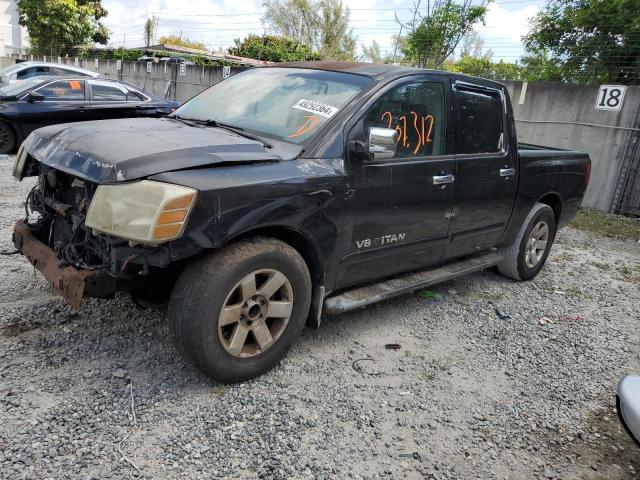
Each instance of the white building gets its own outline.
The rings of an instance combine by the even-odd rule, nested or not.
[[[25,28],[20,26],[16,0],[0,0],[0,57],[23,54],[29,46],[28,34]]]

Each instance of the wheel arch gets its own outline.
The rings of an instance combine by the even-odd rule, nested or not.
[[[312,282],[315,285],[322,284],[324,277],[324,263],[318,249],[310,237],[295,229],[285,226],[264,226],[247,231],[226,240],[224,245],[227,245],[248,238],[262,236],[275,238],[289,245],[300,253],[308,267]]]
[[[546,194],[536,201],[537,203],[541,203],[549,206],[553,210],[555,219],[557,225],[559,224],[562,212],[563,204],[561,196],[555,192],[551,192]]]

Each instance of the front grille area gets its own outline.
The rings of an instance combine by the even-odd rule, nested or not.
[[[39,163],[39,180],[27,199],[27,210],[28,220],[38,234],[39,239],[53,249],[63,265],[68,265],[88,269],[102,268],[108,265],[109,253],[109,245],[99,237],[93,236],[84,224],[88,206],[97,185]]]

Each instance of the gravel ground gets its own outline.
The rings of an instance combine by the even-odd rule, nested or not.
[[[325,317],[319,330],[308,329],[281,365],[261,378],[234,386],[216,385],[198,373],[175,352],[162,314],[138,309],[125,295],[111,301],[88,300],[76,311],[65,306],[21,256],[0,256],[0,477],[9,479],[110,478],[440,478],[516,479],[523,478],[639,478],[640,452],[619,427],[614,406],[615,384],[624,373],[640,372],[640,243],[613,240],[569,228],[561,232],[546,267],[534,281],[519,284],[487,271],[436,287],[436,298],[409,295],[340,317]],[[0,250],[11,250],[10,231],[30,182],[16,183],[10,176],[10,160],[0,160]],[[496,305],[511,317],[501,320],[494,312]],[[400,350],[384,349],[387,343],[400,343]]]

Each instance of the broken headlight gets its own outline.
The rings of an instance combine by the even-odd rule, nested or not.
[[[24,174],[24,168],[28,154],[25,148],[21,145],[18,151],[14,161],[13,171],[13,175],[17,180],[22,181]]]
[[[181,236],[190,211],[195,202],[197,190],[187,187],[146,180],[121,185],[101,185],[97,187],[90,204],[85,222],[94,232],[104,233],[127,239],[135,243],[156,244],[175,239]]]

